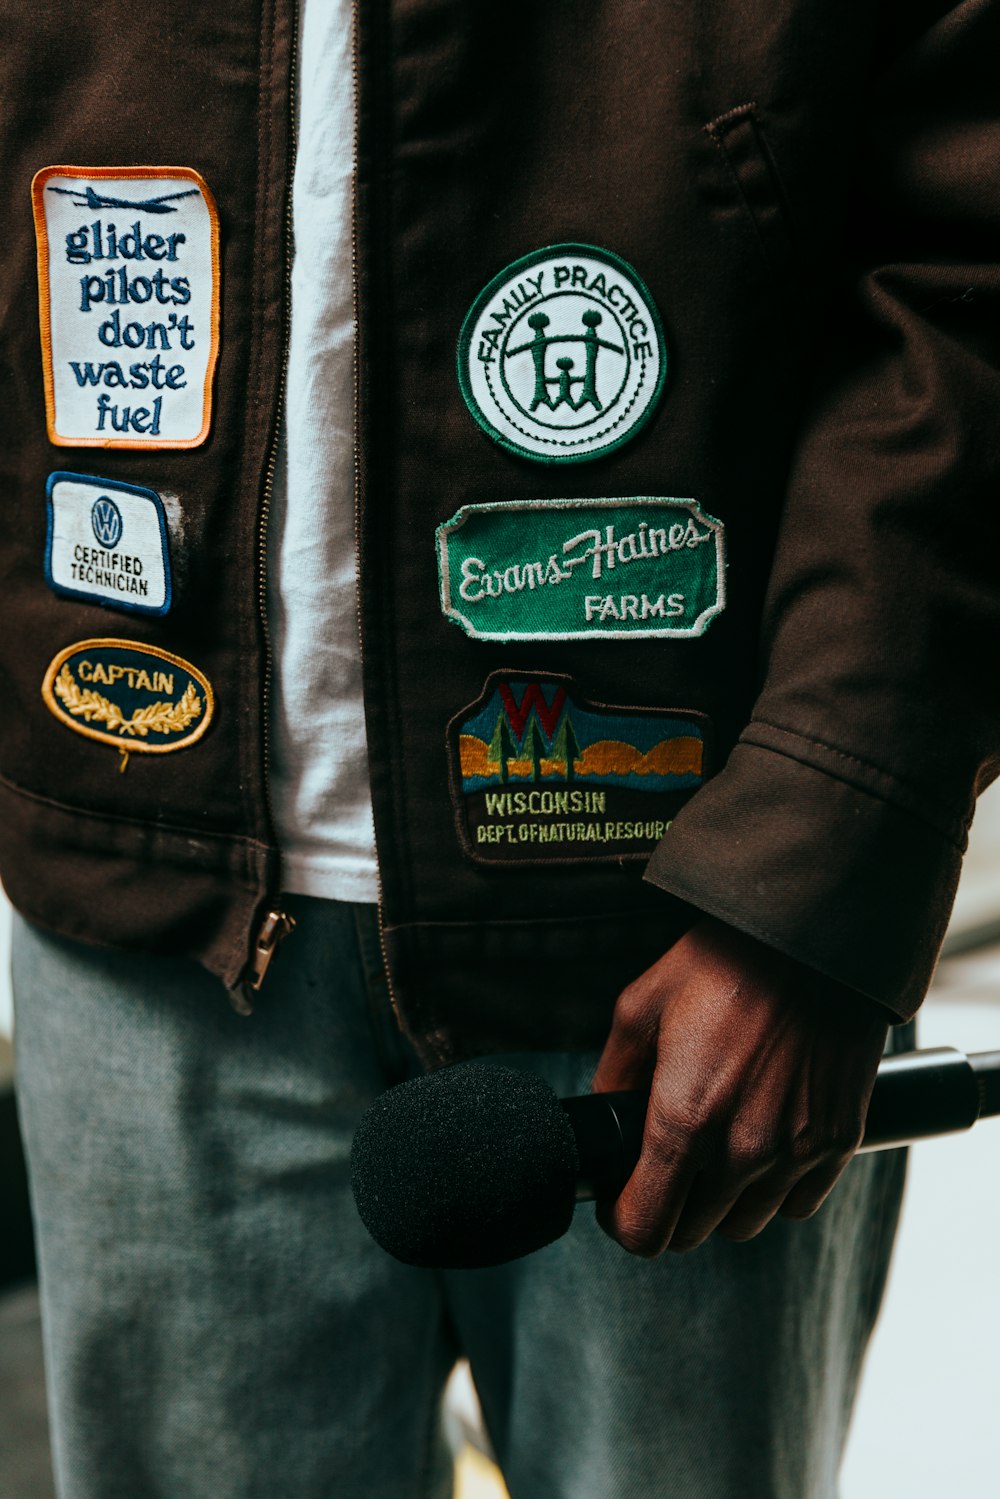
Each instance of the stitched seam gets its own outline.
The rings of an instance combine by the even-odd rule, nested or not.
[[[787,937],[770,932],[755,922],[747,922],[744,913],[737,913],[724,902],[713,898],[706,904],[703,895],[689,890],[682,880],[676,879],[672,873],[669,887],[659,886],[656,880],[647,877],[648,882],[683,900],[700,912],[712,915],[730,923],[738,929],[774,948],[824,977],[853,989],[855,985],[824,968],[814,961],[796,957],[794,953],[788,952]],[[858,990],[898,1015],[903,1015],[894,1004],[868,990]],[[904,1021],[913,1017],[903,1016]]]
[[[754,114],[758,109],[758,104],[754,99],[733,108],[712,120],[705,128],[710,134],[715,132],[721,126],[726,125],[737,119],[741,119]]]
[[[399,843],[405,847],[405,858],[400,858],[397,868],[400,886],[405,885],[407,902],[412,907],[414,900],[414,867],[409,819],[406,815],[406,769],[404,765],[409,737],[406,732],[399,684],[399,663],[396,649],[398,612],[394,590],[390,589],[383,605],[384,613],[382,666],[384,674],[383,694],[394,728],[395,742],[404,748],[394,768],[390,756],[390,783]],[[398,142],[391,129],[387,127],[383,172],[375,174],[381,190],[380,201],[384,225],[390,232],[390,243],[395,243],[398,214],[394,190],[396,179],[394,164]],[[388,67],[384,93],[379,100],[383,112],[380,120],[369,116],[369,137],[377,138],[377,126],[391,126],[397,118],[394,74]],[[388,315],[395,307],[396,292],[389,251],[385,250],[379,264],[381,290],[386,293],[384,306]],[[369,48],[369,72],[380,42],[385,56],[391,54],[391,17],[387,14],[382,17],[382,30],[374,33]],[[381,556],[386,568],[386,577],[392,577],[392,563],[399,546],[392,527],[385,526]],[[394,332],[390,346],[393,356],[398,355],[398,340]],[[392,458],[390,473],[394,480],[398,474],[398,464]],[[373,163],[377,160],[376,150],[368,147]],[[380,411],[385,421],[385,397]],[[388,334],[383,332],[383,349]],[[369,214],[369,228],[375,215]],[[360,337],[360,325],[355,335]]]
[[[794,220],[790,202],[778,167],[763,129],[759,107],[754,100],[728,111],[703,127],[722,158],[738,192],[741,204],[753,228],[758,244],[768,266],[776,273],[780,270],[774,259],[759,224],[757,216],[744,190],[741,179],[724,141],[724,132],[718,128],[746,121],[752,131],[755,148],[772,188],[790,240],[795,238]]]
[[[768,267],[771,268],[771,262],[756,216],[751,209],[734,166],[726,151],[719,140],[712,137],[718,151],[723,158],[726,168],[734,183],[738,192],[740,205],[747,221],[753,233],[759,249]]]
[[[573,929],[582,923],[589,927],[612,922],[633,925],[637,920],[635,910],[625,909],[606,915],[525,917],[444,920],[422,920],[399,922],[385,927],[388,935],[412,931],[444,932],[453,931],[457,933],[515,929],[534,930],[538,928]],[[640,920],[658,921],[659,917],[654,913],[644,913]]]
[[[799,756],[772,746],[758,743],[751,738],[740,741],[788,759],[793,763],[800,764],[829,779],[850,787],[874,801],[886,806],[920,824],[943,840],[953,845],[960,853],[964,853],[964,840],[948,829],[943,828],[921,813],[873,790],[858,778],[852,778],[846,773],[838,775],[835,770],[818,764],[804,754]]]
[[[762,744],[749,736],[755,723],[790,737],[803,744],[824,750],[844,760],[882,776],[891,784],[897,786],[921,803],[927,799],[925,791],[921,788],[872,761],[843,750],[818,738],[803,735],[757,716],[741,736],[741,741],[782,754],[791,759],[795,757],[780,749]],[[902,805],[868,786],[859,786],[867,794],[927,822],[929,826],[960,846],[969,826],[965,814],[942,805],[941,810],[949,820],[957,822],[959,832],[941,829],[929,818]],[[823,773],[830,773],[820,766],[813,766]]]
[[[581,446],[592,441],[603,441],[624,422],[641,394],[646,375],[646,367],[643,363],[636,389],[627,405],[614,422],[610,426],[574,439],[563,439],[544,437],[522,426],[505,412],[503,413],[514,429],[530,439],[552,446],[570,447]],[[485,373],[487,385],[498,408],[502,409],[500,401],[494,389],[492,374],[487,366]]]
[[[114,813],[95,812],[65,803],[41,793],[33,792],[0,774],[0,790],[54,812],[89,822],[134,828],[181,837],[194,837],[201,840],[225,842],[241,847],[246,850],[256,849],[266,853],[270,851],[266,843],[243,835],[212,831],[186,825],[129,817]]]
[[[270,177],[266,152],[269,148],[269,107],[272,101],[268,70],[273,39],[274,11],[269,7],[261,22],[258,73],[256,223],[254,243],[249,354],[256,366],[247,382],[245,429],[252,430],[254,413],[261,408],[264,374],[261,352],[262,334],[261,260],[262,242],[269,222]],[[252,825],[256,823],[258,811],[253,789],[258,784],[258,763],[247,733],[242,728],[237,736],[243,783],[242,807],[245,820]],[[260,535],[261,488],[258,480],[254,511],[255,523],[253,539],[254,598],[260,597],[257,573],[260,565],[256,543]],[[255,613],[253,624],[253,646],[255,657],[260,657],[259,633],[262,623]],[[261,712],[261,693],[258,681],[256,712]],[[262,661],[258,672],[267,668]]]
[[[796,219],[791,200],[788,194],[781,169],[773,151],[762,111],[755,103],[751,108],[750,118],[755,142],[776,195],[777,202],[782,214],[786,231],[793,242],[797,242]]]

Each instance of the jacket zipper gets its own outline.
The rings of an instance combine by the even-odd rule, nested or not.
[[[360,15],[359,0],[352,0],[352,71],[354,175],[352,201],[352,290],[355,331],[353,361],[353,418],[355,459],[354,466],[354,512],[356,611],[359,652],[363,668],[365,651],[362,624],[361,595],[361,442],[360,419],[361,391],[360,356],[359,235],[360,108]],[[398,1024],[402,1027],[402,1018],[393,985],[385,935],[383,886],[380,862],[376,846],[377,922],[379,944],[389,999]]]
[[[280,850],[274,835],[275,822],[270,790],[270,708],[273,658],[267,606],[268,526],[285,404],[289,351],[293,233],[292,200],[296,142],[296,101],[299,29],[297,0],[292,4],[289,70],[289,154],[284,210],[283,255],[283,293],[284,313],[280,367],[280,395],[262,491],[258,536],[258,603],[263,642],[262,734],[265,811],[277,855],[275,886],[280,892],[281,878]],[[252,954],[238,988],[231,993],[231,1002],[239,1014],[249,1015],[254,1007],[250,995],[260,991],[279,946],[295,928],[295,920],[271,902],[255,935]]]

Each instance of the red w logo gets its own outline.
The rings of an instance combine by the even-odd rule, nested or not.
[[[511,683],[503,682],[498,685],[502,702],[516,739],[521,741],[533,708],[547,738],[551,741],[553,737],[566,700],[566,689],[558,686],[551,704],[547,703],[539,683],[530,683],[526,685],[520,704],[516,702]]]

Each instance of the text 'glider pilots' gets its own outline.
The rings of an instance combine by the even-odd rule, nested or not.
[[[203,443],[211,427],[212,384],[219,343],[219,228],[215,202],[204,180],[191,168],[91,168],[49,167],[36,174],[32,189],[38,253],[39,305],[49,440],[60,446],[183,448]]]

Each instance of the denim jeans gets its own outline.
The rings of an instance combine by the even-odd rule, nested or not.
[[[777,1219],[756,1240],[737,1245],[715,1235],[696,1252],[649,1262],[630,1257],[600,1233],[585,1206],[565,1239],[526,1259],[493,1270],[434,1273],[398,1265],[369,1239],[354,1211],[347,1171],[353,1129],[372,1097],[413,1067],[391,1017],[372,908],[297,898],[289,903],[300,923],[273,968],[251,1019],[236,1016],[217,982],[186,960],[99,951],[44,934],[18,920],[14,937],[17,1069],[37,1228],[56,1472],[61,1499],[438,1499],[452,1491],[441,1421],[441,1389],[457,1355],[470,1358],[492,1441],[514,1499],[832,1499],[863,1353],[883,1292],[905,1173],[904,1152],[855,1158],[820,1212],[804,1224]],[[586,1091],[595,1057],[543,1055],[518,1059],[544,1073],[562,1095]],[[898,1050],[914,1043],[911,1026],[891,1034]]]

